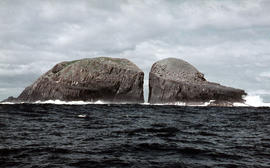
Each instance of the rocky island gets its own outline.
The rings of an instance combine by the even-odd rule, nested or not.
[[[143,91],[144,75],[143,71],[130,61],[126,59],[102,57],[96,58],[88,58],[80,60],[62,62],[57,64],[51,69],[35,81],[32,85],[28,87],[20,94],[18,98],[10,97],[3,101],[10,102],[30,102],[51,100],[74,101],[87,101],[94,102],[100,100],[105,102],[120,103],[144,103]],[[232,106],[234,102],[244,103],[243,98],[246,94],[244,90],[223,86],[219,84],[207,81],[202,73],[197,70],[194,66],[183,60],[174,58],[167,58],[154,63],[149,74],[149,92],[148,103],[153,104],[159,103],[172,104],[182,102],[188,105],[199,105],[211,101],[210,105],[225,106]]]
[[[242,97],[246,94],[244,90],[237,89],[220,85],[220,84],[209,82],[205,79],[203,74],[200,72],[193,66],[187,62],[180,59],[172,58],[167,58],[154,63],[151,69],[149,76],[149,103],[169,103],[184,102],[190,104],[198,105],[205,102],[211,101],[211,105],[231,106],[235,102],[243,103],[244,101]]]
[[[143,91],[143,85],[144,75],[143,71],[130,61],[126,59],[102,57],[90,58],[79,60],[59,63],[35,81],[32,85],[28,87],[16,98],[11,97],[4,101],[29,102],[51,100],[74,101],[97,101],[99,100],[107,102],[116,102],[139,103],[144,102]]]

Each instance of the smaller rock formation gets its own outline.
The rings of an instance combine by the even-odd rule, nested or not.
[[[10,98],[6,101],[29,102],[51,100],[74,101],[97,101],[99,100],[109,102],[116,102],[139,103],[144,102],[143,93],[143,87],[144,73],[132,62],[126,59],[102,57],[97,58],[92,58],[60,63],[54,66],[53,68],[43,75],[35,82],[21,93],[18,98]]]
[[[18,101],[17,98],[16,98],[12,96],[11,96],[6,99],[0,102],[17,102]]]
[[[231,105],[235,102],[245,102],[242,98],[246,94],[244,90],[236,89],[220,85],[220,84],[209,82],[205,79],[203,74],[198,71],[195,67],[183,60],[174,58],[168,58],[159,61],[153,64],[149,76],[149,103],[170,103],[183,102],[196,105],[213,100],[211,105],[223,105],[227,106]]]

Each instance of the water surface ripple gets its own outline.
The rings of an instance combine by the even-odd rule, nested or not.
[[[61,105],[39,104],[19,104],[15,105],[0,105],[0,168],[15,167],[25,168],[32,167],[44,168],[63,167],[68,168],[81,167],[169,167],[270,167],[270,108],[257,108],[239,107],[235,108],[213,107],[191,107],[169,106],[131,105]]]

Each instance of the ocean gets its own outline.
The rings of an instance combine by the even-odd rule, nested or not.
[[[122,167],[135,168],[154,167],[158,168],[189,167],[217,167],[221,168],[242,167],[270,167],[270,107],[194,107],[169,105],[121,104],[83,104],[79,105],[65,104],[40,104],[0,104],[0,168],[56,168],[95,167],[99,168],[106,167]]]

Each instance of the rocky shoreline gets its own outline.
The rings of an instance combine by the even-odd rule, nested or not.
[[[216,83],[210,82],[205,79],[203,74],[190,64],[183,60],[174,58],[167,58],[154,63],[149,74],[149,103],[171,103],[182,102],[190,104],[199,104],[211,101],[210,105],[214,105],[231,106],[235,102],[243,103],[244,101],[242,97],[246,94],[244,90],[223,86]]]
[[[32,85],[28,87],[20,94],[18,98],[10,98],[4,101],[30,102],[51,100],[72,101],[98,101],[98,100],[110,102],[144,103],[143,90],[143,85],[144,73],[133,63],[126,59],[102,57],[92,58],[60,63],[56,65],[50,70],[40,77]]]
[[[114,103],[144,103],[144,98],[143,94],[144,73],[137,65],[126,59],[103,57],[89,58],[85,59],[59,63],[39,78],[31,85],[26,88],[17,98],[10,97],[3,102],[30,102],[51,100],[72,101],[88,101],[93,102],[98,101],[102,101]],[[167,58],[154,63],[149,74],[149,95],[148,102],[151,104],[164,104],[182,102],[189,104],[200,104],[211,101],[210,105],[217,106],[230,106],[235,102],[244,103],[243,98],[246,94],[244,90],[223,86],[217,83],[209,82],[205,79],[203,74],[190,64],[181,59],[171,58]]]

